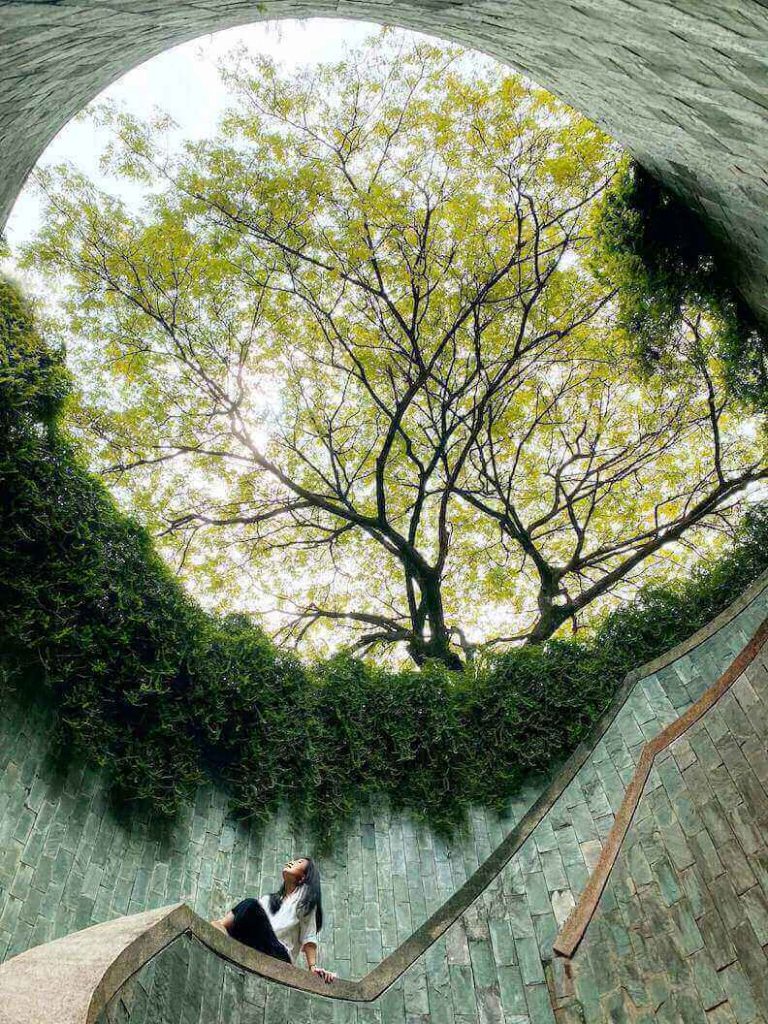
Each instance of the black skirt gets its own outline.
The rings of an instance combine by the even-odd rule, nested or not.
[[[287,949],[275,934],[266,911],[256,898],[246,898],[232,908],[235,920],[228,930],[230,936],[240,942],[258,951],[288,963],[292,962]]]

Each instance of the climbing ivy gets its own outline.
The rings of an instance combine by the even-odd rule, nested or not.
[[[3,686],[50,696],[57,708],[60,738],[68,757],[75,751],[106,771],[120,805],[145,800],[170,816],[204,778],[212,778],[228,788],[235,811],[263,820],[282,803],[326,840],[361,800],[383,794],[443,832],[455,826],[472,802],[500,808],[529,771],[549,770],[572,750],[604,709],[627,671],[687,636],[724,608],[768,565],[768,511],[759,507],[747,514],[735,549],[675,585],[645,589],[632,603],[608,615],[591,639],[558,640],[513,651],[470,670],[454,673],[437,664],[396,673],[345,655],[310,666],[280,651],[248,617],[209,615],[189,598],[154,550],[148,533],[120,511],[101,483],[84,469],[73,446],[56,424],[68,388],[62,353],[49,350],[37,333],[31,312],[11,285],[0,286],[0,677]]]
[[[630,337],[637,343],[639,353],[651,366],[669,346],[677,344],[683,317],[693,311],[703,314],[716,331],[719,354],[724,363],[728,383],[734,395],[763,412],[768,406],[768,333],[756,320],[736,286],[729,261],[699,216],[639,165],[626,158],[596,211],[594,228],[598,241],[595,271],[605,274],[618,289],[620,317]]]

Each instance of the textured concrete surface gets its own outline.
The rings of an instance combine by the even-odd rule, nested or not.
[[[763,0],[408,0],[271,0],[261,3],[231,0],[0,0],[0,224],[4,219],[22,183],[51,137],[100,90],[130,68],[168,47],[207,32],[263,18],[326,15],[378,21],[424,31],[475,47],[525,72],[595,120],[698,210],[733,253],[745,294],[764,317],[768,313],[768,7]]]
[[[573,1013],[574,1001],[603,1020],[603,996],[617,998],[615,985],[624,991],[624,975],[590,976],[590,930],[572,964],[576,990],[567,988],[562,960],[553,962],[552,943],[597,860],[643,745],[683,712],[720,676],[768,613],[768,591],[764,590],[706,640],[638,681],[591,755],[511,861],[435,943],[373,1004],[344,1004],[280,986],[202,952],[194,936],[180,935],[124,988],[110,1006],[111,1020],[127,1014],[131,1024],[180,1020],[214,1024],[222,1000],[236,1007],[223,1020],[283,1022],[316,1019],[452,1022],[466,1024],[469,1020],[552,1021],[552,998],[564,1002],[560,1014]],[[37,716],[25,723],[14,717],[0,750],[15,741],[0,793],[3,885],[0,925],[8,936],[8,955],[34,943],[124,913],[184,899],[206,916],[230,904],[244,891],[261,891],[260,874],[267,864],[270,881],[276,870],[276,846],[296,848],[297,839],[276,829],[261,846],[238,845],[237,830],[227,825],[215,796],[207,790],[181,830],[161,841],[150,837],[146,821],[129,828],[114,822],[105,807],[97,776],[76,773],[63,782],[53,780],[40,761],[46,738]],[[420,913],[438,907],[500,840],[503,826],[476,816],[473,836],[450,847],[392,817],[380,816],[352,830],[335,865],[324,864],[329,922],[321,937],[322,962],[355,979],[369,972],[385,953],[408,937]],[[600,937],[600,916],[610,905],[612,877],[595,926]],[[164,998],[170,1007],[167,1019],[157,1005]],[[638,927],[657,928],[658,917]],[[616,960],[597,956],[598,967]],[[680,833],[673,821],[669,836]],[[659,984],[674,984],[662,975]]]
[[[0,973],[0,1024],[41,1024],[52,1021],[62,1024],[85,1022],[93,995],[116,960],[128,949],[134,954],[130,958],[133,969],[162,947],[162,919],[168,912],[150,911],[124,918],[119,918],[32,949],[14,958],[12,967]],[[145,931],[159,922],[160,926],[156,944],[150,950],[143,941]],[[168,942],[177,936],[175,930],[166,937]],[[129,973],[123,972],[119,981],[125,981]]]

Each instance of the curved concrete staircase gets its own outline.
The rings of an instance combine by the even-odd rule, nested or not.
[[[715,622],[660,659],[631,674],[588,741],[578,749],[494,851],[427,920],[359,980],[340,980],[330,987],[301,970],[264,957],[227,938],[185,904],[176,904],[118,917],[13,955],[0,969],[0,1024],[165,1024],[327,1021],[435,1022],[670,1021],[754,1022],[768,1020],[768,648],[768,578],[762,578]]]

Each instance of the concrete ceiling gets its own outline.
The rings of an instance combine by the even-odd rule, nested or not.
[[[4,221],[28,173],[56,132],[102,89],[132,67],[171,46],[205,33],[265,18],[331,16],[395,24],[440,36],[479,49],[521,70],[596,121],[701,213],[733,258],[742,291],[757,313],[768,322],[768,5],[766,0],[399,0],[378,3],[365,0],[273,0],[257,3],[229,0],[0,0],[0,225]]]

